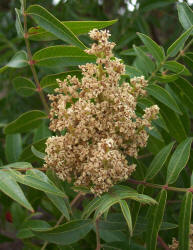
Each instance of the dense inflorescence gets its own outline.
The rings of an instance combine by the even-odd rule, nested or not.
[[[121,60],[114,57],[112,50],[115,44],[108,41],[110,35],[108,31],[99,31],[95,29],[90,32],[90,37],[98,42],[93,44],[91,48],[86,50],[87,53],[96,56],[96,64],[90,63],[80,66],[83,76],[81,80],[74,76],[69,76],[63,81],[58,80],[59,88],[55,89],[56,95],[48,95],[51,102],[50,121],[50,129],[55,132],[59,131],[64,135],[50,137],[47,141],[45,164],[46,167],[54,168],[59,178],[72,182],[77,186],[88,186],[92,192],[99,195],[106,191],[117,182],[125,180],[130,176],[135,169],[135,164],[129,165],[126,156],[137,157],[139,149],[145,147],[148,139],[146,128],[151,128],[152,119],[156,119],[160,108],[156,105],[145,109],[142,117],[137,116],[135,111],[138,97],[146,94],[144,89],[148,83],[143,76],[131,79],[129,84],[125,82],[120,83],[121,76],[125,71],[125,67]]]

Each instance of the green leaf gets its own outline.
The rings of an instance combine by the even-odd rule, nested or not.
[[[133,228],[135,228],[135,227],[139,213],[139,212],[141,208],[141,204],[137,202],[133,201],[132,202],[131,208],[131,212],[133,220]],[[143,193],[144,191],[144,185],[141,185],[141,184],[137,186],[137,190],[138,192]]]
[[[19,232],[18,230],[17,236],[18,238],[23,239],[30,238],[34,236],[33,232],[32,231],[32,230],[41,229],[49,229],[51,227],[47,222],[42,220],[33,219],[31,220],[27,220],[22,223],[22,225],[20,222]]]
[[[95,62],[95,56],[91,55],[89,55],[77,47],[68,46],[60,45],[56,45],[58,46],[53,46],[42,49],[38,51],[33,55],[33,60],[37,63],[35,64],[39,66],[50,67],[55,67],[56,65],[65,66],[76,66],[87,63],[91,62]]]
[[[123,55],[136,56],[136,52],[134,48],[129,48],[131,49],[124,50],[120,52],[120,55]],[[137,46],[146,53],[148,52],[147,48],[145,47],[147,46]]]
[[[159,73],[155,75],[152,80],[154,80],[160,82],[167,83],[172,82],[178,79],[178,77],[179,79],[178,74],[166,74],[168,75],[160,74]]]
[[[1,166],[0,169],[6,169],[11,168],[16,169],[20,168],[19,169],[25,168],[24,169],[32,168],[32,167],[31,163],[27,162],[16,162],[14,163],[13,163]]]
[[[133,46],[136,53],[139,59],[139,63],[141,64],[138,65],[140,70],[144,73],[146,74],[151,73],[154,71],[155,67],[155,65],[151,59],[146,54],[141,48],[137,47],[135,45]]]
[[[53,134],[51,132],[48,127],[48,126],[44,120],[43,123],[36,129],[35,129],[34,133],[33,142],[36,142],[44,138],[49,137]],[[40,151],[42,150],[37,150]]]
[[[25,97],[33,95],[36,91],[36,87],[34,83],[29,79],[25,77],[16,77],[13,81],[13,85],[17,93],[22,96]]]
[[[97,204],[97,208],[95,212],[94,219],[95,220],[100,217],[103,213],[109,209],[109,208],[120,201],[119,197],[113,196],[109,194],[106,194],[101,197],[100,202],[101,203]]]
[[[86,48],[84,44],[80,41],[68,27],[60,21],[53,15],[48,11],[46,9],[39,5],[32,5],[27,9],[27,13],[31,16],[32,16],[39,26],[40,26],[46,30],[53,34],[60,39],[68,43],[79,47],[80,48],[84,49]]]
[[[43,152],[45,151],[45,147],[46,147],[45,143],[47,139],[47,138],[48,137],[44,138],[28,146],[24,149],[19,158],[19,160],[24,161],[33,162],[38,161],[38,158],[33,155],[31,149],[32,145],[38,150],[38,151]]]
[[[91,30],[95,28],[97,29],[101,29],[111,25],[117,22],[117,20],[112,20],[110,21],[62,21],[62,24],[66,26],[69,29],[76,35],[86,34],[87,33]],[[28,30],[29,38],[30,39],[36,41],[49,41],[58,39],[55,35],[51,33],[40,27],[32,27]]]
[[[63,197],[59,197],[59,196],[49,192],[48,193],[43,190],[46,194],[47,196],[51,201],[65,217],[68,220],[70,220],[70,218],[67,205],[68,201],[65,193],[58,188],[53,181],[50,180],[47,175],[46,175],[40,171],[35,169],[27,171],[27,174],[38,179],[43,182],[46,182],[48,184],[53,185],[53,190],[56,190],[56,188],[62,192],[63,192]]]
[[[46,76],[41,79],[40,84],[41,88],[47,92],[54,92],[52,91],[56,88],[58,88],[58,84],[56,80],[59,79],[62,81],[69,75],[73,76],[77,76],[79,79],[81,76],[81,71],[79,70],[72,70],[74,71],[70,71],[56,74],[48,75]]]
[[[149,217],[146,235],[146,246],[148,250],[156,250],[157,241],[157,237],[158,233],[159,232],[163,217],[166,203],[167,197],[167,192],[166,190],[162,190],[159,194],[157,198],[158,205],[151,207],[149,215]]]
[[[121,209],[122,212],[124,216],[128,226],[130,233],[131,236],[132,234],[132,230],[133,232],[132,225],[132,220],[130,210],[126,201],[124,200],[120,200],[119,202]]]
[[[155,1],[145,1],[143,5],[143,3],[141,4],[140,4],[139,8],[140,12],[144,13],[142,12],[145,12],[146,13],[151,11],[155,9],[159,9],[161,12],[161,8],[162,8],[169,5],[174,3],[174,1],[172,0],[163,1],[163,0],[161,1],[157,0]]]
[[[21,11],[24,11],[26,4],[26,0],[20,0],[21,7]]]
[[[142,217],[143,216],[138,216],[138,221],[137,219],[136,227],[134,231],[133,235],[138,235],[144,233],[142,232],[147,232],[147,227],[149,222],[149,218],[145,218],[144,216]],[[159,230],[162,231],[164,231],[177,228],[179,226],[176,224],[170,223],[162,221],[161,225]]]
[[[192,208],[192,194],[191,192],[187,192],[184,196],[181,206],[180,210],[179,223],[178,240],[179,238],[179,250],[188,250],[190,246],[189,243],[189,236],[191,220]]]
[[[193,87],[191,83],[185,79],[181,77],[182,78],[180,78],[173,83],[174,84],[176,85],[179,90],[179,93],[180,91],[182,96],[183,94],[184,99],[188,101],[188,106],[191,112],[193,105]]]
[[[92,201],[88,203],[89,204],[85,207],[83,212],[81,218],[87,219],[98,207],[100,203],[101,198],[97,197],[93,199],[92,200]]]
[[[64,215],[67,220],[70,220],[69,211],[70,213],[72,212],[71,209],[68,198],[61,198],[61,197],[50,194],[47,193],[46,195],[59,211]],[[63,181],[57,177],[57,176],[53,169],[48,169],[46,173],[46,174],[51,181],[61,190],[64,191],[65,189],[63,183]]]
[[[148,134],[149,134],[156,139],[162,142],[164,142],[164,140],[160,132],[156,126],[154,126],[153,129],[149,130],[148,129]]]
[[[65,198],[62,198],[58,196],[51,194],[47,193],[47,196],[56,207],[65,217],[69,222],[70,218],[68,208],[64,199]]]
[[[9,163],[17,161],[22,151],[22,142],[21,135],[19,134],[10,134],[12,135],[7,135],[5,139],[5,150],[6,158]]]
[[[5,67],[1,67],[0,70],[0,74],[7,70],[8,68],[8,66],[3,66]]]
[[[12,202],[11,206],[10,207],[10,212],[12,216],[12,222],[16,230],[18,230],[19,229],[21,225],[27,217],[28,215],[28,211],[19,204],[15,202]],[[36,213],[34,213],[29,216],[34,216],[32,215]]]
[[[186,138],[187,136],[185,129],[178,115],[173,111],[166,106],[160,103],[159,102],[159,107],[162,109],[160,110],[162,117],[163,115],[164,120],[169,131],[171,136],[177,140],[179,142],[180,142]]]
[[[169,61],[165,63],[164,63],[163,67],[180,75],[184,75],[188,76],[191,75],[190,71],[183,65],[175,61]]]
[[[29,170],[25,173],[27,174],[22,174],[17,171],[10,170],[10,172],[12,176],[16,181],[20,183],[31,187],[42,191],[48,193],[56,195],[61,197],[65,197],[66,196],[65,193],[60,190],[56,187],[52,181],[50,181],[46,175],[40,171],[36,169],[32,169],[34,170]]]
[[[168,49],[167,52],[167,57],[173,57],[183,48],[184,44],[189,37],[193,30],[193,26],[191,26],[188,30],[183,33]]]
[[[21,205],[26,208],[32,212],[34,211],[32,207],[26,198],[22,190],[15,180],[14,180],[8,172],[9,171],[1,170],[0,171],[0,190],[7,195],[12,199],[19,203]]]
[[[106,194],[102,196],[98,204],[98,200],[95,205],[93,202],[93,207],[97,208],[96,209],[94,217],[95,220],[108,210],[109,208],[123,199],[131,199],[139,202],[145,204],[156,204],[156,201],[150,197],[146,195],[136,193],[138,192],[127,186],[115,185],[112,189],[111,187],[111,192],[110,194]],[[91,209],[92,212],[91,213],[94,211]]]
[[[163,61],[165,56],[164,51],[165,50],[161,47],[149,37],[144,34],[140,33],[137,33],[137,34],[142,41],[145,45],[150,53],[150,54],[154,55],[153,56],[159,63]]]
[[[118,220],[114,220],[108,219],[110,220],[104,219],[106,220],[99,220],[99,230],[103,230],[114,231],[123,230],[127,229],[127,225],[126,222],[125,224],[123,220],[117,221]]]
[[[125,70],[125,74],[129,76],[131,78],[139,76],[142,76],[143,74],[141,71],[136,68],[135,67],[126,65]]]
[[[40,126],[42,122],[42,120],[47,118],[47,115],[43,112],[38,110],[32,110],[34,111],[29,111],[25,113],[24,113],[15,120],[8,124],[4,129],[4,133],[7,134],[11,134],[21,132],[27,132],[32,130]]]
[[[92,221],[88,220],[73,220],[75,221],[68,222],[60,226],[51,228],[52,229],[44,230],[37,230],[32,230],[35,235],[39,238],[45,241],[59,245],[69,245],[78,241],[85,237],[93,227]]]
[[[193,53],[189,52],[190,53],[186,53],[183,57],[184,62],[188,67],[190,70],[192,69],[193,65]]]
[[[117,185],[115,185],[111,190],[114,197],[117,197],[117,199],[131,199],[139,202],[145,204],[152,204],[152,205],[156,204],[156,201],[149,196],[141,194],[138,194],[137,191],[127,186]]]
[[[193,53],[192,52],[188,52],[184,54],[183,57],[183,58],[185,62],[189,67],[191,69],[193,66]]]
[[[66,187],[62,184],[64,184],[64,180],[63,182],[57,175],[54,169],[49,168],[46,172],[46,174],[48,177],[60,190],[65,191]]]
[[[159,172],[164,165],[173,147],[174,143],[175,142],[172,142],[166,146],[155,156],[147,170],[145,178],[147,180],[153,179]]]
[[[23,51],[18,51],[9,62],[6,66],[12,68],[22,68],[28,66],[28,61],[26,52],[22,50]]]
[[[179,20],[181,24],[185,30],[189,29],[193,24],[193,12],[191,8],[186,4],[188,3],[182,2],[184,3],[179,3],[177,4],[178,14]]]
[[[155,137],[151,136],[151,134],[149,134],[149,137],[147,147],[148,151],[149,151],[154,155],[156,155],[165,145],[165,143],[161,140],[160,140]]]
[[[146,87],[146,89],[149,95],[153,96],[156,99],[162,103],[167,106],[171,109],[179,114],[183,114],[182,113],[175,100],[165,89],[157,85],[151,84]]]
[[[188,161],[190,154],[190,150],[192,142],[193,137],[190,137],[181,142],[177,147],[175,151],[172,156],[168,165],[166,181],[167,184],[171,184],[175,182],[177,179],[179,175],[182,170],[186,165]]]
[[[17,33],[19,37],[23,37],[24,33],[23,26],[22,27],[20,16],[22,15],[20,10],[16,8],[15,7],[16,17],[16,22],[15,22]]]
[[[41,152],[38,150],[32,145],[31,148],[32,153],[38,158],[42,159],[43,161],[44,159],[46,155],[46,154]]]

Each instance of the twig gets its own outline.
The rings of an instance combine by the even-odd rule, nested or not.
[[[141,159],[146,158],[153,155],[151,154],[153,153],[148,153],[137,157],[137,159]]]
[[[169,247],[167,245],[159,235],[158,234],[157,241],[159,242],[163,249],[168,250],[169,250]]]
[[[99,218],[98,218],[95,223],[96,231],[96,239],[97,245],[96,250],[100,250],[101,248],[100,240],[99,225]]]
[[[182,202],[182,200],[167,200],[167,204],[177,204]]]
[[[77,194],[70,204],[71,208],[73,208],[73,207],[80,198],[81,196],[82,198],[82,193],[81,192]],[[61,216],[58,220],[55,226],[53,227],[55,228],[60,225],[64,218],[65,218],[64,215],[61,215]],[[48,242],[45,242],[41,249],[42,250],[46,249],[46,247],[48,244]]]
[[[40,84],[36,70],[34,65],[35,63],[33,59],[30,46],[28,30],[27,29],[27,13],[25,11],[25,5],[23,10],[24,22],[24,38],[26,46],[28,58],[29,61],[28,62],[30,66],[33,76],[34,80],[36,84],[37,90],[39,94],[41,100],[45,110],[48,115],[49,113],[49,108],[47,103],[43,92]]]
[[[171,187],[167,185],[161,185],[145,182],[147,181],[140,181],[132,179],[128,179],[128,182],[138,185],[138,184],[142,184],[142,185],[151,187],[161,189],[169,190],[179,192],[193,192],[193,190],[190,188],[183,188]]]
[[[81,198],[83,194],[81,192],[77,194],[70,204],[71,208],[75,206],[76,202]]]

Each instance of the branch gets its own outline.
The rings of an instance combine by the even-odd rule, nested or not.
[[[25,9],[23,9],[24,23],[24,36],[27,52],[29,62],[28,60],[28,62],[30,66],[33,76],[34,80],[36,84],[37,90],[39,94],[41,100],[45,110],[48,115],[49,113],[49,108],[43,92],[39,82],[38,76],[34,65],[36,63],[33,60],[32,54],[31,52],[30,43],[28,37],[29,37],[27,27],[27,12],[26,14]]]
[[[169,247],[167,245],[159,235],[158,234],[157,241],[159,242],[163,249],[168,250],[169,250]]]
[[[142,185],[151,187],[161,189],[169,190],[179,192],[193,192],[193,190],[190,188],[183,188],[171,187],[167,185],[161,185],[145,182],[147,181],[140,181],[132,179],[129,179],[128,182],[138,185],[138,184],[142,184]]]
[[[96,229],[96,239],[97,245],[96,250],[100,250],[101,248],[100,239],[99,226],[99,218],[98,218],[95,223]]]

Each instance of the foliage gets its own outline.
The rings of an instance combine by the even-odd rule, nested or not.
[[[85,1],[70,0],[65,3],[61,2],[53,8],[52,1],[38,1],[38,5],[31,1],[21,0],[11,2],[10,7],[3,0],[0,9],[0,23],[1,27],[0,38],[0,78],[1,82],[0,103],[1,107],[0,120],[0,202],[1,218],[0,243],[16,240],[4,232],[11,230],[16,232],[16,239],[20,239],[23,249],[96,249],[135,249],[146,249],[151,250],[167,248],[175,237],[179,243],[179,250],[188,250],[193,245],[190,237],[191,225],[193,183],[192,166],[193,162],[192,139],[193,93],[192,78],[193,55],[191,51],[193,30],[193,11],[185,2],[144,0],[138,1],[133,12],[127,9],[127,1]],[[57,87],[57,79],[64,80],[68,74],[81,78],[81,73],[77,66],[90,62],[95,62],[95,57],[84,52],[91,42],[87,33],[94,28],[101,29],[106,28],[112,31],[112,40],[117,43],[114,53],[126,63],[126,73],[122,78],[129,80],[135,76],[144,75],[149,82],[147,89],[148,96],[138,99],[137,112],[140,116],[145,108],[157,104],[160,109],[159,119],[153,121],[153,130],[148,130],[149,138],[147,148],[141,150],[138,159],[129,158],[130,163],[138,164],[136,170],[130,179],[111,188],[109,192],[95,198],[86,187],[75,187],[71,184],[60,180],[52,170],[43,168],[45,153],[46,139],[54,134],[49,129],[49,105],[47,95]],[[9,8],[6,14],[1,8]]]

